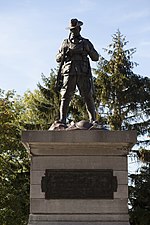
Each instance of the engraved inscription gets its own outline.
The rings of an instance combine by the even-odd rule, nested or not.
[[[45,177],[42,177],[41,186],[43,192],[45,192],[45,199],[113,199],[113,192],[118,190],[117,189],[117,178],[113,176],[113,170],[92,170],[80,169],[82,170],[74,169],[75,170],[69,169],[71,170],[65,169],[59,170],[47,169],[45,172]]]

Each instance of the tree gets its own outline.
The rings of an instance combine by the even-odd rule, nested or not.
[[[138,174],[131,174],[130,176],[131,184],[129,188],[129,197],[130,207],[129,211],[130,215],[130,221],[131,225],[149,225],[150,223],[150,167],[148,162],[147,166],[143,166]]]
[[[137,63],[131,61],[132,57],[136,50],[135,48],[125,49],[128,42],[124,36],[118,30],[112,37],[112,43],[108,47],[104,49],[106,53],[110,56],[110,59],[108,60],[101,56],[98,64],[98,68],[94,70],[97,77],[95,81],[96,93],[96,99],[97,111],[105,117],[105,119],[110,126],[112,130],[136,129],[139,136],[142,135],[148,136],[148,133],[150,128],[149,124],[150,106],[150,79],[147,77],[143,77],[139,75],[134,74],[133,70]],[[145,138],[144,143],[149,145],[149,140]],[[138,144],[143,143],[139,138]]]
[[[48,129],[51,124],[56,120],[59,118],[59,105],[60,99],[59,101],[59,96],[55,89],[56,75],[54,70],[51,70],[50,76],[47,78],[43,73],[42,76],[42,80],[44,84],[44,86],[43,86],[39,83],[37,84],[38,90],[34,90],[36,91],[32,94],[32,100],[31,98],[32,105],[31,110],[36,111],[38,115],[39,119],[43,121],[43,127],[44,129]]]
[[[13,91],[9,91],[6,93],[0,89],[0,183],[1,187],[0,198],[0,225],[26,225],[27,223],[29,211],[29,159],[28,154],[26,150],[21,143],[20,139],[21,133],[22,128],[19,123],[20,114],[24,113],[24,108],[20,101],[19,97],[15,97],[15,93]]]
[[[24,106],[24,114],[22,114],[20,118],[20,122],[25,129],[30,130],[39,130],[48,129],[48,122],[47,124],[48,118],[47,112],[45,109],[45,100],[41,94],[42,93],[38,90],[35,90],[32,92],[28,90],[28,91],[25,92],[22,99],[22,103]],[[44,117],[44,112],[42,109],[42,113],[39,109],[39,108],[41,109],[40,101],[43,105],[44,104],[45,115]]]

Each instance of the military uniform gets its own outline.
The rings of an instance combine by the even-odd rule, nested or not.
[[[69,104],[77,86],[81,95],[84,99],[89,116],[89,119],[91,122],[95,120],[95,108],[93,98],[92,82],[91,79],[92,79],[91,70],[90,64],[88,56],[90,57],[92,61],[98,61],[99,55],[95,49],[94,48],[93,44],[87,39],[83,38],[80,34],[80,32],[77,36],[72,33],[70,33],[69,38],[64,40],[60,49],[57,55],[56,56],[56,60],[59,64],[60,63],[64,56],[64,62],[61,71],[61,73],[63,77],[63,84],[61,90],[60,119],[61,122],[66,123],[66,118]],[[81,25],[82,22],[77,20],[78,19],[72,19],[77,21],[77,23]],[[76,27],[75,25],[73,28]]]

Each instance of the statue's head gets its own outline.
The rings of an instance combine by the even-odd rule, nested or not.
[[[69,26],[69,27],[66,28],[71,30],[69,31],[75,35],[78,35],[79,34],[81,30],[81,26],[83,25],[83,22],[78,20],[79,19],[74,18],[76,19],[71,19]]]
[[[78,20],[79,19],[74,18],[76,19],[71,19],[69,26],[69,27],[66,28],[69,29],[73,29],[77,27],[79,27],[83,25],[83,22]]]

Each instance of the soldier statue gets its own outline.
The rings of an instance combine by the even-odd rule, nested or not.
[[[69,38],[64,40],[58,53],[56,56],[56,61],[61,64],[60,70],[61,68],[60,75],[57,80],[57,88],[62,81],[60,93],[61,94],[60,115],[59,123],[66,124],[66,120],[70,101],[76,89],[76,85],[78,87],[80,94],[83,97],[89,117],[90,123],[95,123],[96,118],[95,107],[93,98],[92,77],[90,64],[88,56],[90,57],[92,61],[98,61],[99,57],[98,53],[95,49],[93,45],[88,39],[84,38],[80,35],[81,27],[84,23],[76,19],[71,19],[70,27],[69,25],[68,29],[70,29]]]

